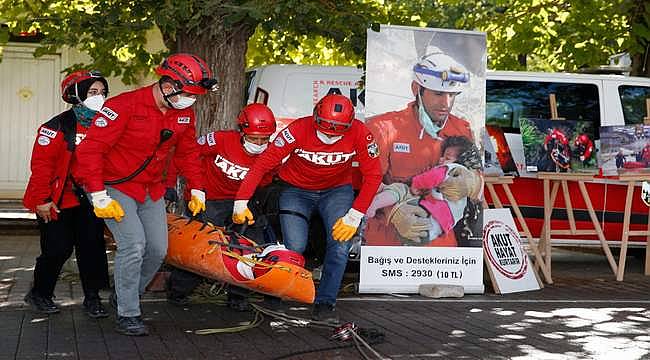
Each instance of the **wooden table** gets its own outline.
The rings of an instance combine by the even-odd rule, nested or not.
[[[631,208],[633,200],[634,187],[640,182],[649,179],[650,175],[632,174],[623,174],[619,176],[619,180],[627,182],[627,188],[624,215],[624,220],[619,258],[618,269],[616,276],[617,281],[623,281],[626,259],[628,240],[630,236],[646,236],[645,268],[644,272],[646,276],[650,275],[650,207],[648,210],[648,216],[647,229],[630,231],[630,226]]]
[[[540,237],[540,246],[544,246],[544,252],[546,257],[545,262],[549,275],[551,274],[551,239],[553,235],[596,235],[600,242],[606,257],[614,274],[618,274],[619,269],[607,242],[592,204],[589,194],[586,189],[585,182],[593,180],[594,174],[566,173],[560,173],[540,172],[537,177],[543,181],[544,195],[544,222],[541,236]],[[591,220],[593,227],[592,229],[577,229],[576,227],[571,200],[568,189],[568,181],[575,181],[578,186]],[[560,186],[561,184],[567,213],[567,218],[569,222],[569,229],[553,230],[551,220],[554,204]]]

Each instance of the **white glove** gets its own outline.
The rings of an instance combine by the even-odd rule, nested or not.
[[[110,204],[113,199],[108,195],[106,190],[104,190],[100,191],[94,192],[90,194],[92,202],[93,207],[101,209],[105,208]]]
[[[188,205],[189,210],[192,212],[192,216],[196,216],[200,212],[206,210],[205,200],[206,196],[204,192],[200,190],[196,189],[191,189],[191,199]]]
[[[94,212],[97,217],[106,219],[113,218],[117,221],[120,222],[125,215],[124,211],[119,203],[108,195],[106,190],[101,190],[103,191],[94,192],[90,194],[90,195],[94,209]]]
[[[348,241],[356,233],[357,229],[360,224],[364,214],[353,208],[350,208],[346,214],[342,217],[337,220],[332,229],[332,236],[334,240],[339,241]]]
[[[191,189],[191,197],[196,197],[203,203],[207,202],[206,201],[206,196],[205,192],[202,191],[197,189]]]
[[[251,226],[254,222],[254,218],[252,213],[248,207],[248,200],[234,200],[232,219],[235,224],[242,224],[246,223]]]
[[[344,224],[350,226],[357,228],[360,224],[364,216],[364,214],[353,208],[350,208],[348,211],[341,219]]]

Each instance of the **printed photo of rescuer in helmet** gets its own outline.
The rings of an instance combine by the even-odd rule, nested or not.
[[[597,171],[597,162],[596,149],[594,143],[594,128],[592,122],[582,121],[535,119],[521,119],[520,128],[526,161],[527,171],[536,172],[585,172],[592,173]]]
[[[481,247],[482,223],[482,158],[479,150],[480,132],[484,125],[484,113],[486,53],[485,35],[481,33],[383,26],[379,32],[368,30],[367,80],[366,87],[366,123],[375,138],[380,150],[379,156],[382,168],[382,183],[366,215],[366,226],[363,231],[364,245],[453,247],[462,246]]]

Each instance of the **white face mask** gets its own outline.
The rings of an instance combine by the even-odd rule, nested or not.
[[[342,136],[337,136],[331,137],[323,133],[318,130],[316,130],[317,136],[319,140],[325,144],[332,145],[344,137]]]
[[[267,143],[260,145],[244,140],[243,145],[245,149],[248,153],[255,154],[259,154],[263,152],[267,149],[268,145],[268,143]]]
[[[196,100],[196,98],[192,97],[188,97],[180,95],[178,95],[178,101],[174,102],[170,100],[171,105],[176,109],[184,109],[188,108],[192,106]]]
[[[96,95],[88,97],[83,101],[83,105],[89,109],[95,111],[100,111],[105,101],[105,97],[102,95]]]

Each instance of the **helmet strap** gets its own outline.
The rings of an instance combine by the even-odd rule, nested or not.
[[[164,82],[162,78],[158,81],[159,89],[165,101],[170,108],[174,108],[171,101],[170,100],[171,97],[179,95],[183,92],[179,90],[173,92],[169,94],[165,94],[163,90],[162,85],[165,81]]]

